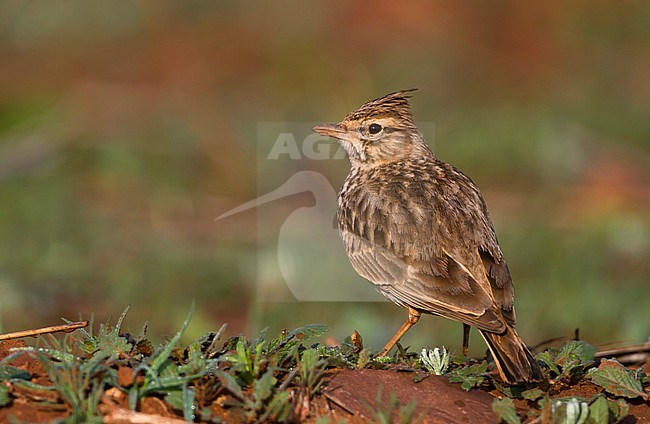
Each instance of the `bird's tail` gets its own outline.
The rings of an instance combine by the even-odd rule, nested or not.
[[[495,361],[499,373],[502,379],[506,382],[512,384],[523,382],[532,382],[541,381],[545,379],[544,375],[539,365],[513,327],[507,326],[506,332],[499,334],[484,331],[480,331],[488,346]]]

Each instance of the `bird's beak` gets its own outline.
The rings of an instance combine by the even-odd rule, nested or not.
[[[348,138],[347,131],[339,124],[321,124],[323,125],[318,125],[312,128],[313,131],[323,136],[327,136],[341,140],[347,140]]]

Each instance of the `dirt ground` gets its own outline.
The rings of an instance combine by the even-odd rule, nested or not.
[[[319,416],[326,415],[332,418],[334,422],[344,418],[350,423],[374,422],[377,411],[384,410],[392,395],[403,406],[416,399],[413,417],[416,422],[435,423],[496,423],[497,419],[490,408],[495,394],[475,389],[467,392],[457,384],[450,383],[446,377],[427,375],[423,378],[414,371],[357,369],[333,369],[327,371],[322,389],[306,408],[305,421],[312,422]],[[39,423],[51,422],[66,417],[70,412],[70,407],[54,392],[43,392],[7,383],[13,399],[7,406],[0,408],[0,423],[9,422],[13,418],[20,422]],[[128,410],[128,397],[116,387],[105,391],[99,407],[106,423],[177,423],[182,422],[182,415],[161,399],[154,397],[145,398],[137,411]],[[21,355],[8,364],[29,372],[33,382],[44,385],[50,384],[42,365],[28,355]],[[583,381],[573,386],[551,388],[552,397],[593,396],[602,389]],[[627,423],[650,423],[650,404],[639,400],[630,402],[630,413],[622,422]],[[224,422],[239,423],[243,418],[241,414],[216,402],[211,407],[215,415],[221,417]],[[12,348],[26,346],[22,341],[0,342],[0,360],[6,356]],[[515,400],[515,405],[520,413],[530,408],[526,400]],[[380,386],[382,394],[381,402],[378,402],[377,396]]]

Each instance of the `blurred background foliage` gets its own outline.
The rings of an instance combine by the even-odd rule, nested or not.
[[[356,328],[377,349],[405,319],[404,311],[389,303],[267,301],[256,293],[260,257],[277,243],[277,228],[258,228],[257,213],[277,213],[277,226],[304,198],[292,197],[279,209],[260,209],[215,222],[218,215],[257,196],[260,157],[271,148],[256,133],[260,122],[333,122],[368,100],[398,89],[419,87],[412,101],[417,121],[435,122],[435,153],[471,176],[484,192],[515,282],[520,332],[531,345],[555,336],[571,336],[576,327],[592,343],[645,341],[650,333],[650,13],[646,1],[422,1],[206,2],[77,0],[68,2],[0,1],[0,328],[6,332],[94,314],[100,322],[132,305],[127,324],[135,332],[147,319],[156,338],[178,329],[194,298],[198,304],[191,330],[195,336],[229,322],[231,333],[246,331],[250,336],[268,325],[273,332],[315,321],[332,326],[331,338],[341,341]],[[404,339],[405,344],[460,346],[460,325],[443,319],[427,317]],[[338,188],[347,173],[348,163],[340,160],[315,164]],[[273,163],[265,163],[264,175],[273,180]],[[472,343],[475,353],[485,350],[483,343]]]

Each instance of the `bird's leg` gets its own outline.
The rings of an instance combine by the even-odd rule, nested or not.
[[[390,350],[401,338],[420,318],[421,314],[417,311],[411,308],[408,308],[408,317],[404,324],[400,328],[395,334],[388,342],[378,355],[378,357],[385,356]]]
[[[468,351],[469,339],[471,326],[467,324],[463,323],[463,337],[462,352],[463,356],[467,357]]]

